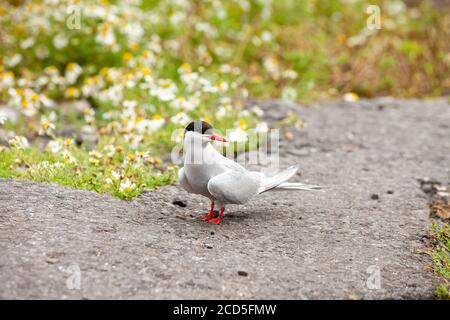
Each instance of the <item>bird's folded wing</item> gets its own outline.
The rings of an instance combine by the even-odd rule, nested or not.
[[[186,190],[187,192],[192,193],[196,193],[193,189],[191,185],[189,183],[184,172],[184,167],[180,169],[178,173],[179,182],[182,188]]]
[[[254,175],[253,172],[229,170],[216,176],[209,181],[207,187],[209,192],[218,200],[222,201],[223,203],[240,204],[245,203],[254,196],[257,195],[261,182],[260,176]]]

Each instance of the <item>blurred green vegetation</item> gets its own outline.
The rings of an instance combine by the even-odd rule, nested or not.
[[[354,99],[384,95],[403,97],[426,97],[448,93],[450,54],[449,46],[450,24],[449,6],[423,1],[307,0],[232,0],[228,1],[150,0],[108,1],[80,0],[14,0],[0,3],[0,170],[2,177],[18,177],[56,182],[114,194],[127,198],[137,195],[140,190],[174,180],[168,164],[159,162],[182,137],[182,132],[174,137],[173,132],[184,127],[191,120],[200,118],[213,123],[218,130],[231,129],[234,137],[244,139],[249,129],[267,130],[267,125],[257,120],[263,113],[258,107],[248,110],[243,107],[249,99],[277,98],[300,101],[323,99]],[[380,8],[380,29],[369,29],[374,14],[367,11],[370,4]],[[105,183],[113,174],[119,177],[118,184]],[[54,176],[54,166],[62,172]],[[115,149],[121,152],[110,156]],[[142,172],[142,180],[135,172]],[[116,194],[120,188],[127,191]]]

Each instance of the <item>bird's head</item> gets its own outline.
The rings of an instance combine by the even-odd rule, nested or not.
[[[185,141],[200,142],[203,144],[205,144],[212,141],[216,141],[227,142],[226,139],[215,134],[212,125],[204,121],[200,120],[197,120],[190,123],[185,129]]]

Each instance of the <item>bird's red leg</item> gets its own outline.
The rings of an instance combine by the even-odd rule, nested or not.
[[[207,215],[201,216],[197,218],[203,220],[205,220],[206,221],[211,219],[214,218],[214,212],[213,214],[214,210],[214,201],[212,201],[211,204],[211,208],[209,214]]]
[[[208,220],[209,223],[219,224],[223,215],[223,214],[225,210],[225,209],[223,206],[220,210],[219,215],[218,217],[214,218]]]

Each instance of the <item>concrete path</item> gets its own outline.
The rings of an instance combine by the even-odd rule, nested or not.
[[[426,231],[430,224],[427,197],[420,189],[419,179],[427,177],[444,182],[449,181],[450,163],[450,104],[444,99],[426,102],[415,100],[394,100],[385,98],[348,103],[330,103],[307,107],[273,101],[258,102],[271,122],[280,119],[290,110],[299,114],[308,123],[307,130],[293,130],[282,138],[281,161],[283,167],[296,163],[301,164],[301,173],[292,179],[327,186],[324,192],[275,192],[265,194],[244,206],[230,206],[221,225],[213,225],[194,219],[207,211],[209,203],[200,197],[189,195],[176,186],[168,186],[155,191],[148,191],[133,201],[124,201],[90,192],[53,185],[0,179],[0,298],[45,298],[68,299],[124,298],[153,299],[161,298],[202,299],[214,298],[363,299],[433,298],[435,276],[426,268],[431,264],[426,254],[421,253],[426,243]],[[176,199],[186,203],[186,207],[173,204]]]

